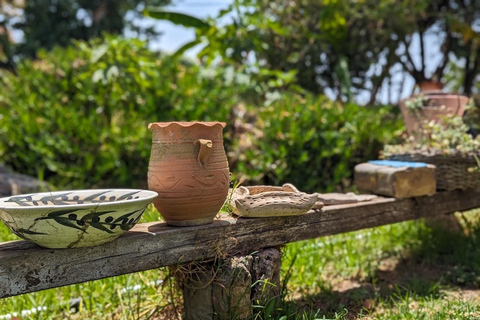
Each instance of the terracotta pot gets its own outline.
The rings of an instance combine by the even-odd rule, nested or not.
[[[158,197],[153,200],[155,206],[168,224],[176,226],[191,226],[211,223],[227,198],[229,183],[229,168],[223,144],[222,131],[226,123],[216,122],[170,122],[164,123],[158,122],[149,124],[148,128],[152,131],[152,146],[148,176],[149,189],[158,193]]]
[[[421,92],[438,91],[442,90],[444,86],[441,82],[429,81],[423,81],[418,84],[419,87]]]
[[[419,109],[413,110],[409,109],[406,105],[407,100],[418,98],[419,95],[400,101],[399,106],[403,116],[407,131],[411,135],[415,135],[419,133],[422,128],[424,121],[432,121],[437,122],[441,121],[444,117],[453,115],[462,117],[465,111],[465,107],[468,102],[469,98],[461,95],[444,93],[440,91],[428,91],[421,93],[425,98],[425,106]]]

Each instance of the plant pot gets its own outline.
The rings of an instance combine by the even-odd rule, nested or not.
[[[419,88],[421,92],[440,91],[442,90],[444,86],[441,82],[431,81],[423,81],[418,84]]]
[[[229,168],[223,144],[223,138],[222,133],[225,123],[217,122],[170,122],[164,123],[159,122],[149,124],[149,128],[152,132],[152,146],[148,176],[148,183],[149,189],[158,192],[158,197],[153,200],[154,205],[169,225],[180,226],[193,226],[211,223],[223,205],[227,197],[229,185]]]
[[[399,105],[408,134],[413,136],[417,135],[421,132],[424,121],[431,122],[429,121],[440,122],[445,116],[458,116],[462,117],[465,111],[465,107],[468,102],[469,98],[461,95],[444,93],[440,91],[425,91],[419,95],[400,101]],[[420,98],[424,96],[423,106],[419,108],[413,109],[407,107],[407,101]]]

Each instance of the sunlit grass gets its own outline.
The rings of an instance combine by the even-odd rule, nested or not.
[[[370,229],[289,244],[285,248],[282,268],[283,276],[288,275],[288,292],[277,315],[288,315],[291,310],[297,310],[284,319],[331,319],[455,319],[478,319],[480,292],[480,234],[479,211],[458,215],[463,225],[463,231],[452,232],[447,229],[433,228],[423,220],[406,222]],[[459,298],[457,292],[462,292],[467,288],[470,295]]]
[[[388,257],[399,257],[419,242],[418,235],[425,227],[423,223],[418,221],[401,223],[328,237],[292,243],[286,246],[284,253],[283,269],[286,270],[292,260],[294,272],[290,279],[289,285],[298,290],[315,291],[329,286],[332,278],[345,277],[364,277],[372,276],[381,260]]]

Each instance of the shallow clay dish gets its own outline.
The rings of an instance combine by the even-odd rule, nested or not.
[[[251,218],[260,217],[269,217],[292,216],[305,214],[311,209],[319,209],[323,207],[323,203],[317,201],[319,195],[300,192],[291,184],[285,184],[281,187],[273,186],[262,186],[240,187],[233,192],[230,203],[234,209],[234,213],[239,216]]]
[[[128,189],[99,189],[97,190],[85,190],[50,192],[38,193],[13,196],[0,199],[0,218],[15,234],[24,239],[48,248],[69,248],[93,246],[105,243],[113,240],[131,228],[138,222],[149,203],[157,196],[156,192],[144,190]]]

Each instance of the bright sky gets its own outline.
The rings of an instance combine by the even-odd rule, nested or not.
[[[152,48],[168,52],[174,52],[184,44],[193,40],[195,33],[193,29],[177,26],[169,22],[155,20],[156,27],[163,33],[158,42],[152,44]],[[215,17],[222,10],[227,8],[233,1],[231,0],[173,0],[173,4],[164,9],[187,14],[200,18]],[[198,47],[187,51],[187,55],[192,56],[201,49]]]

